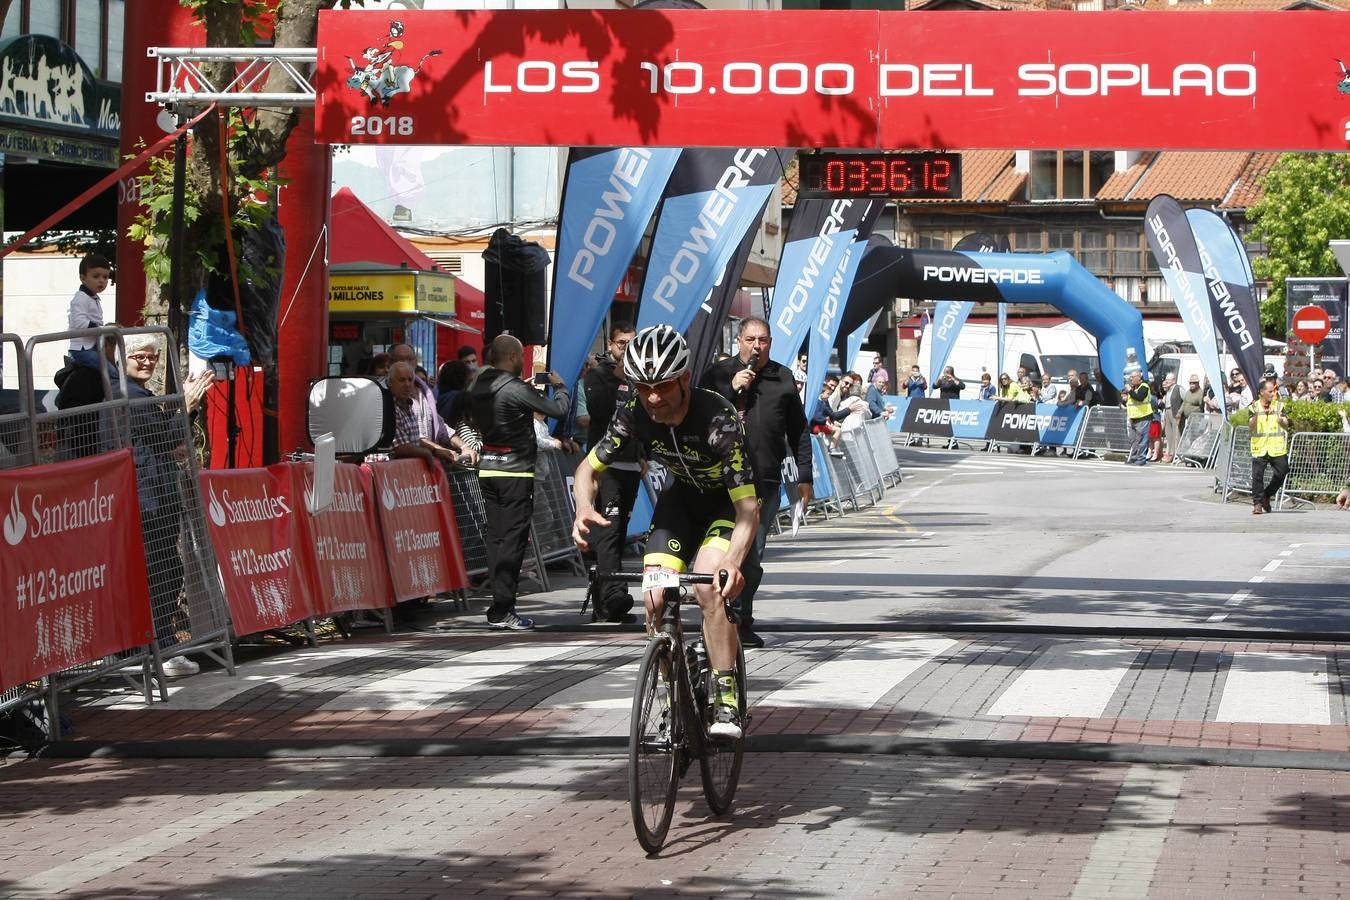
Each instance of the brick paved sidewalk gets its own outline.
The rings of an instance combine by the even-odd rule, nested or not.
[[[1344,646],[1089,639],[1021,635],[934,636],[777,634],[771,647],[747,655],[755,735],[868,735],[904,738],[1112,744],[1289,751],[1350,751],[1350,650]],[[76,725],[75,740],[240,739],[244,740],[491,739],[537,736],[619,737],[627,734],[629,701],[642,640],[639,634],[591,634],[376,636],[299,651],[287,649],[241,665],[234,679],[216,671],[174,681],[171,701],[147,706],[126,695],[83,694],[66,709]]]
[[[1335,897],[1350,894],[1350,773],[903,757],[748,756],[734,816],[709,819],[693,774],[686,779],[667,847],[660,858],[646,859],[631,836],[621,759],[495,758],[356,760],[22,762],[0,767],[0,817],[6,839],[0,847],[0,896],[11,898],[338,898],[671,896],[808,898],[917,896],[1026,898]]]

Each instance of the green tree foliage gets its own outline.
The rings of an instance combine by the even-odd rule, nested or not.
[[[1329,240],[1350,237],[1350,154],[1284,154],[1263,179],[1264,195],[1247,213],[1254,226],[1251,239],[1264,242],[1268,251],[1266,256],[1253,259],[1254,274],[1272,285],[1261,309],[1262,328],[1267,335],[1283,340],[1287,338],[1285,279],[1291,277],[1340,277],[1342,273],[1328,245]]]

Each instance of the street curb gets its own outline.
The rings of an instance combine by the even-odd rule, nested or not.
[[[1350,632],[1296,632],[1274,629],[1227,629],[1183,626],[1171,627],[1090,626],[1041,624],[961,622],[957,623],[818,623],[796,627],[785,625],[755,625],[755,631],[762,634],[868,633],[1040,634],[1052,635],[1096,636],[1110,638],[1148,638],[1186,640],[1264,641],[1298,643],[1350,643]],[[639,626],[540,625],[533,629],[535,633],[620,633],[645,634]],[[453,633],[448,629],[437,634]]]
[[[905,755],[964,758],[997,758],[1134,764],[1350,771],[1350,752],[1178,747],[1156,745],[962,739],[937,740],[873,735],[776,734],[749,737],[746,751],[754,753],[812,753],[842,755]],[[519,756],[614,756],[626,752],[627,738],[614,736],[537,737],[459,739],[269,740],[65,741],[50,743],[34,754],[35,759],[285,759]]]

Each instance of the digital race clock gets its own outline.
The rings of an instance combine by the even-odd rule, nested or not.
[[[849,153],[827,152],[799,155],[799,197],[807,199],[854,198],[917,199],[957,199],[961,197],[961,158],[959,153],[925,152],[906,152],[892,153]]]

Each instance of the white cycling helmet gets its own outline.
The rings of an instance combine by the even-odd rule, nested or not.
[[[629,343],[624,354],[625,374],[633,380],[650,384],[666,381],[678,377],[687,370],[690,362],[689,348],[684,337],[667,324],[643,328]]]

